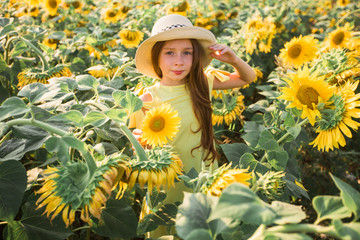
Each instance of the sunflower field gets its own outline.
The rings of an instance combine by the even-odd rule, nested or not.
[[[176,230],[165,239],[209,240],[256,239],[360,239],[360,152],[359,148],[360,106],[360,1],[356,0],[228,0],[222,1],[200,0],[138,0],[0,0],[0,232],[3,239],[37,240],[48,239],[149,239],[149,233],[161,227]],[[139,96],[156,81],[135,71],[134,57],[138,45],[149,36],[156,18],[173,13],[187,16],[195,26],[203,27],[213,32],[218,42],[230,46],[236,54],[254,68],[257,77],[254,82],[240,89],[212,91],[213,122],[220,157],[218,170],[183,172],[182,162],[169,144],[178,131],[179,117],[168,104],[147,111],[143,126],[143,135],[137,140],[131,126],[132,117],[144,106]],[[169,204],[164,202],[167,190],[182,180],[191,191],[185,193],[183,201]],[[214,59],[206,70],[223,77],[232,71],[231,67]]]

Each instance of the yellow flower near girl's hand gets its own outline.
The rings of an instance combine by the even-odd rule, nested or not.
[[[164,104],[153,108],[146,112],[146,115],[143,123],[143,127],[142,131],[143,131],[141,138],[153,147],[158,146],[162,147],[164,143],[165,145],[169,140],[171,141],[179,130],[180,122],[180,117],[178,117],[178,112],[172,108],[169,104]]]

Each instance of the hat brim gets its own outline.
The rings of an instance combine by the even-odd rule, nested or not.
[[[168,30],[157,34],[149,38],[142,43],[138,48],[135,55],[135,62],[137,70],[143,74],[155,78],[159,78],[155,72],[153,68],[151,57],[151,51],[155,43],[161,41],[165,41],[177,39],[194,39],[198,40],[204,51],[204,55],[202,60],[204,67],[208,65],[212,61],[211,52],[208,47],[216,43],[216,38],[212,32],[204,28],[193,26],[189,27],[181,27]]]

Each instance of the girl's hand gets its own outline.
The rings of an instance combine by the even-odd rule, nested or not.
[[[227,63],[231,65],[235,65],[238,58],[232,49],[226,45],[220,44],[216,44],[211,46],[210,45],[209,49],[212,50],[211,56],[219,61]]]
[[[146,142],[146,141],[141,139],[142,131],[143,130],[138,129],[134,129],[132,133],[133,135],[136,139],[143,147],[143,148],[148,149],[150,149],[150,147]],[[135,151],[134,147],[132,147],[134,151],[135,153]]]

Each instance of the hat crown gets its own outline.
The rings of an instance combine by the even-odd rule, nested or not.
[[[183,27],[192,27],[193,25],[190,21],[190,20],[185,17],[181,15],[175,14],[170,14],[172,15],[168,15],[161,18],[156,21],[152,29],[151,36],[153,36],[157,34],[174,28]]]

